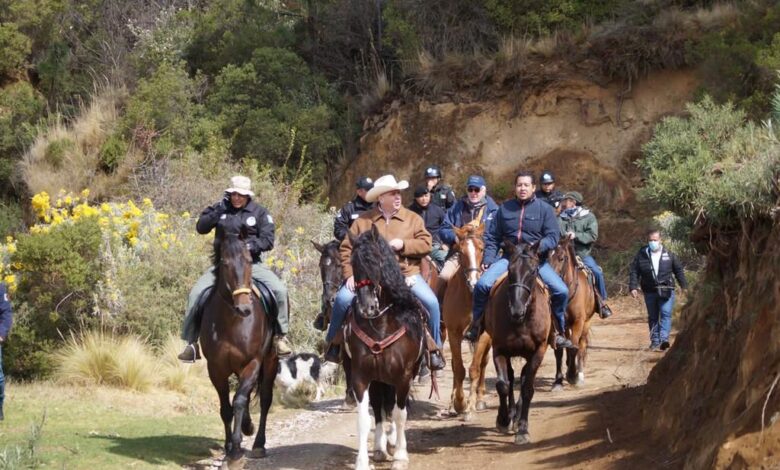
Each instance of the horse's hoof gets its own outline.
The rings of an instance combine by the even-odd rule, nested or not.
[[[267,457],[267,451],[263,446],[262,448],[258,448],[254,449],[248,452],[247,457],[251,459],[259,459]]]
[[[407,460],[394,460],[391,467],[391,470],[407,470],[409,467],[409,461]]]
[[[501,434],[508,434],[510,433],[509,426],[507,426],[497,425],[496,428],[497,432]]]
[[[483,411],[487,410],[487,405],[485,401],[479,401],[476,405],[476,411],[480,412]]]
[[[564,391],[564,389],[563,385],[559,383],[556,383],[552,386],[551,391],[551,392],[555,392],[555,393]]]
[[[245,460],[241,457],[235,459],[231,458],[227,458],[223,464],[223,469],[225,464],[227,464],[227,470],[241,470],[244,468]]]
[[[376,450],[374,451],[373,460],[376,462],[382,462],[389,461],[390,457],[387,453],[380,450]]]
[[[530,434],[526,433],[519,433],[515,435],[514,442],[517,445],[524,445],[529,444],[531,443]]]
[[[253,423],[248,421],[248,425],[246,422],[242,424],[242,431],[243,435],[247,436],[251,436],[254,435],[255,431],[255,427]]]
[[[463,421],[466,422],[470,422],[474,421],[475,417],[473,412],[469,411],[463,415]]]

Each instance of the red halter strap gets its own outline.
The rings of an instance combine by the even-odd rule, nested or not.
[[[359,281],[355,284],[355,288],[356,290],[361,288],[364,287],[373,285],[373,282],[369,279],[366,279]]]

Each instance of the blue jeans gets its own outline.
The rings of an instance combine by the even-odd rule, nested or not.
[[[592,256],[587,256],[582,258],[583,263],[590,269],[594,276],[596,284],[596,286],[603,301],[607,301],[607,294],[603,272],[603,271]]]
[[[660,343],[668,341],[671,329],[672,313],[675,297],[674,291],[669,299],[660,299],[657,293],[644,293],[645,302],[648,312],[648,322],[650,333],[651,345],[660,345]]]
[[[559,326],[561,332],[565,332],[565,314],[568,303],[569,292],[565,283],[549,264],[545,261],[539,268],[539,276],[549,289],[552,303],[553,312],[558,322]],[[508,270],[509,262],[506,258],[501,258],[492,264],[481,276],[474,289],[472,313],[475,324],[481,318],[488,300],[489,294],[492,287],[500,276]]]
[[[1,411],[3,407],[4,397],[4,392],[5,380],[3,371],[2,366],[2,345],[0,345],[0,409]]]
[[[416,282],[411,288],[412,292],[421,302],[428,312],[429,328],[434,340],[440,349],[442,346],[440,328],[440,307],[436,296],[420,274],[414,276]],[[345,284],[341,287],[336,296],[332,312],[331,320],[326,337],[326,342],[331,342],[335,337],[342,325],[354,297],[355,293],[349,290]]]

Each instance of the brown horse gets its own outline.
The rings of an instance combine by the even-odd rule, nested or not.
[[[573,242],[569,238],[565,237],[560,240],[558,247],[549,255],[549,262],[551,266],[561,277],[567,285],[569,292],[569,301],[566,313],[566,323],[569,327],[569,336],[572,342],[579,346],[575,355],[572,350],[567,350],[567,368],[566,379],[573,385],[584,385],[584,371],[587,354],[587,347],[589,342],[590,324],[592,317],[598,310],[598,299],[594,285],[590,282],[586,271],[578,266]],[[563,350],[558,348],[555,352],[556,362],[556,374],[553,391],[563,390],[563,379],[562,368]]]
[[[450,413],[460,414],[468,410],[472,411],[485,409],[485,369],[488,358],[485,353],[480,364],[472,364],[473,372],[470,373],[470,378],[476,385],[475,389],[477,393],[469,402],[472,408],[467,408],[463,390],[463,383],[465,376],[465,368],[463,364],[461,345],[464,333],[471,321],[473,289],[477,282],[484,249],[483,236],[484,226],[476,227],[468,224],[461,228],[453,227],[458,241],[454,248],[459,254],[460,266],[447,284],[442,304],[442,318],[445,325],[452,355],[453,387],[450,404]],[[467,413],[466,417],[470,419],[474,415]]]
[[[492,342],[494,366],[497,372],[497,382],[496,387],[500,401],[496,424],[498,432],[509,432],[510,428],[515,432],[515,444],[529,444],[528,419],[530,404],[534,394],[534,381],[547,349],[551,325],[551,313],[547,290],[538,278],[539,261],[538,244],[530,245],[523,244],[516,246],[511,241],[504,244],[504,250],[511,254],[507,277],[496,284],[486,307],[484,336],[489,336]],[[511,357],[522,356],[526,361],[520,376],[521,392],[516,405],[514,398],[514,371],[511,364]]]
[[[376,228],[356,236],[349,234],[353,249],[351,258],[354,274],[356,295],[351,320],[347,322],[345,343],[348,356],[344,362],[351,362],[351,382],[358,405],[358,430],[359,448],[355,470],[369,470],[367,443],[371,422],[368,406],[372,406],[376,422],[374,456],[375,461],[388,460],[387,445],[395,445],[393,468],[406,468],[409,459],[406,444],[405,426],[407,417],[407,400],[413,378],[421,363],[425,346],[422,308],[405,281],[392,250]],[[384,433],[383,417],[392,416],[392,425],[389,434]]]
[[[341,259],[339,251],[340,242],[334,239],[323,245],[311,240],[315,248],[320,254],[319,266],[323,287],[321,302],[323,307],[324,327],[327,330],[332,315],[332,311],[336,296],[344,280],[343,276]],[[347,386],[345,393],[344,408],[351,408],[356,405],[353,391],[350,384],[350,365],[348,361],[345,361],[341,363],[344,368]]]
[[[214,258],[216,276],[215,285],[204,306],[200,339],[210,378],[219,395],[221,416],[225,430],[225,449],[228,463],[235,463],[244,456],[241,446],[242,434],[251,435],[254,431],[248,405],[252,389],[259,388],[261,411],[259,429],[253,445],[252,457],[265,457],[265,440],[266,418],[272,402],[274,380],[279,362],[275,350],[271,346],[273,331],[272,323],[253,287],[251,274],[252,258],[244,241],[244,231],[240,234],[226,230]],[[234,374],[238,375],[238,386],[231,403],[229,397],[229,377]]]

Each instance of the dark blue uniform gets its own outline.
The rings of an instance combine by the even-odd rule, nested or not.
[[[4,398],[4,388],[5,382],[2,365],[2,347],[8,336],[12,323],[12,309],[6,285],[0,282],[0,339],[3,339],[0,342],[0,419],[2,419],[2,414]]]

